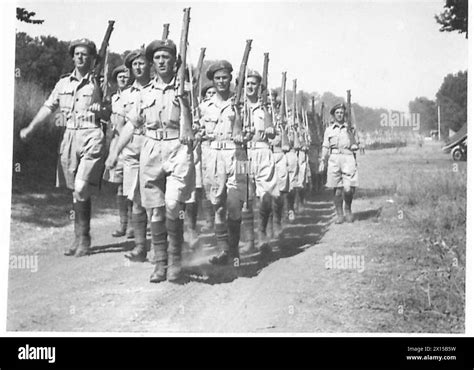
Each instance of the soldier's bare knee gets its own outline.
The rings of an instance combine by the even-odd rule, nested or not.
[[[75,199],[79,201],[83,201],[87,200],[90,196],[89,186],[88,183],[82,180],[76,180],[74,186],[74,195]]]
[[[184,219],[184,203],[183,203],[176,201],[168,201],[170,200],[166,201],[166,217],[170,219],[176,219],[181,218],[179,219]]]
[[[343,192],[342,188],[335,188],[335,193],[334,191],[335,196],[342,196]]]
[[[165,221],[166,217],[166,214],[165,207],[156,207],[158,208],[153,208],[151,214],[151,221],[154,222],[161,222]]]
[[[133,202],[132,211],[132,212],[137,214],[142,213],[146,212],[145,211],[145,207],[144,209],[142,206],[137,203]]]

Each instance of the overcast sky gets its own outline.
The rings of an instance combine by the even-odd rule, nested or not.
[[[40,26],[16,22],[17,30],[34,35],[53,35],[65,41],[87,36],[100,45],[109,18],[116,21],[110,44],[111,50],[117,52],[132,49],[161,37],[163,23],[170,23],[170,37],[179,43],[183,8],[191,5],[190,42],[189,61],[196,63],[201,47],[207,47],[206,59],[228,59],[238,71],[246,39],[254,39],[249,63],[251,68],[262,69],[264,51],[270,52],[269,80],[272,87],[280,85],[281,71],[287,71],[289,80],[298,78],[298,87],[309,92],[330,91],[342,97],[347,89],[352,89],[353,101],[366,106],[387,108],[407,111],[409,101],[418,96],[424,96],[433,99],[445,75],[467,69],[468,62],[467,41],[464,36],[456,33],[441,33],[433,16],[443,9],[444,0],[429,1],[376,1],[246,2],[224,1],[217,2],[187,1],[176,2],[60,1],[20,1],[18,5],[37,12],[37,17],[46,21]]]

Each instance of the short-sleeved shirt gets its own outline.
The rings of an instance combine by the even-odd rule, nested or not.
[[[219,101],[215,94],[208,102],[201,120],[201,122],[205,127],[207,132],[208,132],[217,140],[232,140],[233,127],[235,120],[235,114],[232,105],[233,96],[230,96],[226,101]]]
[[[327,155],[330,149],[342,149],[351,150],[350,148],[351,144],[350,139],[350,133],[348,132],[347,123],[340,124],[335,122],[325,130],[323,142],[322,146],[323,150],[323,158]],[[352,130],[352,136],[356,133]]]
[[[91,73],[86,74],[82,79],[76,78],[77,72],[75,69],[72,73],[60,79],[55,86],[52,92],[44,104],[44,106],[48,108],[53,112],[59,109],[66,121],[62,122],[65,125],[69,123],[79,125],[82,123],[98,123],[98,118],[95,113],[87,110],[93,103],[100,103],[101,99],[100,88],[93,81]]]
[[[176,93],[174,80],[167,84],[163,83],[156,78],[145,87],[140,92],[136,94],[136,103],[133,104],[136,108],[130,105],[127,117],[137,128],[142,126],[149,130],[165,129],[166,130],[179,130],[179,125],[181,114],[179,102],[176,97]],[[138,117],[142,118],[139,121]]]
[[[117,128],[118,124],[125,119],[124,112],[124,106],[123,102],[122,91],[121,90],[117,90],[111,97],[111,114],[110,118],[113,128]]]
[[[265,135],[260,135],[259,132],[262,133],[265,131],[265,112],[262,107],[261,103],[253,104],[249,103],[250,123],[251,127],[254,131],[254,135],[252,137],[251,141],[256,142],[266,142],[268,141]]]

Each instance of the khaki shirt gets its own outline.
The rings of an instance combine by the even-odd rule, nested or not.
[[[101,102],[101,96],[99,87],[93,82],[91,73],[86,74],[81,80],[76,76],[77,72],[75,69],[72,73],[60,79],[55,86],[52,92],[44,104],[44,106],[48,108],[53,112],[59,108],[60,112],[60,123],[57,119],[57,124],[61,126],[79,126],[84,123],[93,124],[99,124],[99,120],[96,114],[87,110],[92,104]]]
[[[335,122],[325,129],[324,136],[322,147],[322,160],[327,158],[329,154],[331,149],[338,149],[343,150],[350,151],[350,139],[349,135],[351,134],[347,129],[347,123],[345,122],[341,125]],[[355,131],[356,130],[352,129],[352,135],[355,135]]]
[[[251,141],[256,142],[268,142],[268,139],[265,134],[265,112],[262,106],[259,102],[253,105],[250,102],[248,112],[249,116],[247,121],[244,130],[251,131],[253,134]],[[251,127],[246,127],[249,125]]]
[[[110,120],[112,124],[112,128],[116,130],[119,125],[123,125],[124,121],[125,123],[124,106],[123,95],[121,90],[117,90],[111,97],[111,113]]]
[[[219,101],[215,95],[210,99],[202,117],[201,121],[205,128],[206,132],[210,138],[214,138],[216,140],[232,140],[233,127],[235,120],[235,114],[232,107],[232,100],[233,96],[230,96],[228,100],[224,101]]]
[[[169,84],[165,84],[155,78],[145,87],[139,92],[131,92],[135,102],[128,104],[129,111],[126,118],[130,120],[133,125],[138,128],[142,126],[147,129],[152,130],[162,129],[171,130],[179,130],[181,115],[180,105],[176,97],[175,83],[173,79]]]

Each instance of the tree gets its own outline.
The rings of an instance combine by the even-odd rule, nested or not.
[[[440,32],[447,32],[458,31],[458,33],[466,33],[466,39],[468,36],[468,0],[446,0],[443,12],[435,16],[436,21],[441,25]]]
[[[445,78],[439,90],[436,95],[437,102],[441,108],[441,135],[446,136],[449,128],[457,132],[467,120],[467,71],[461,71],[456,74],[448,74]]]
[[[420,133],[427,135],[432,130],[437,130],[437,107],[436,102],[429,99],[425,97],[418,97],[409,102],[409,109],[410,113],[419,114],[420,116]]]
[[[19,21],[27,23],[36,24],[41,24],[45,21],[44,20],[32,19],[36,14],[35,12],[30,12],[25,9],[26,8],[17,7],[16,10],[16,17]]]

